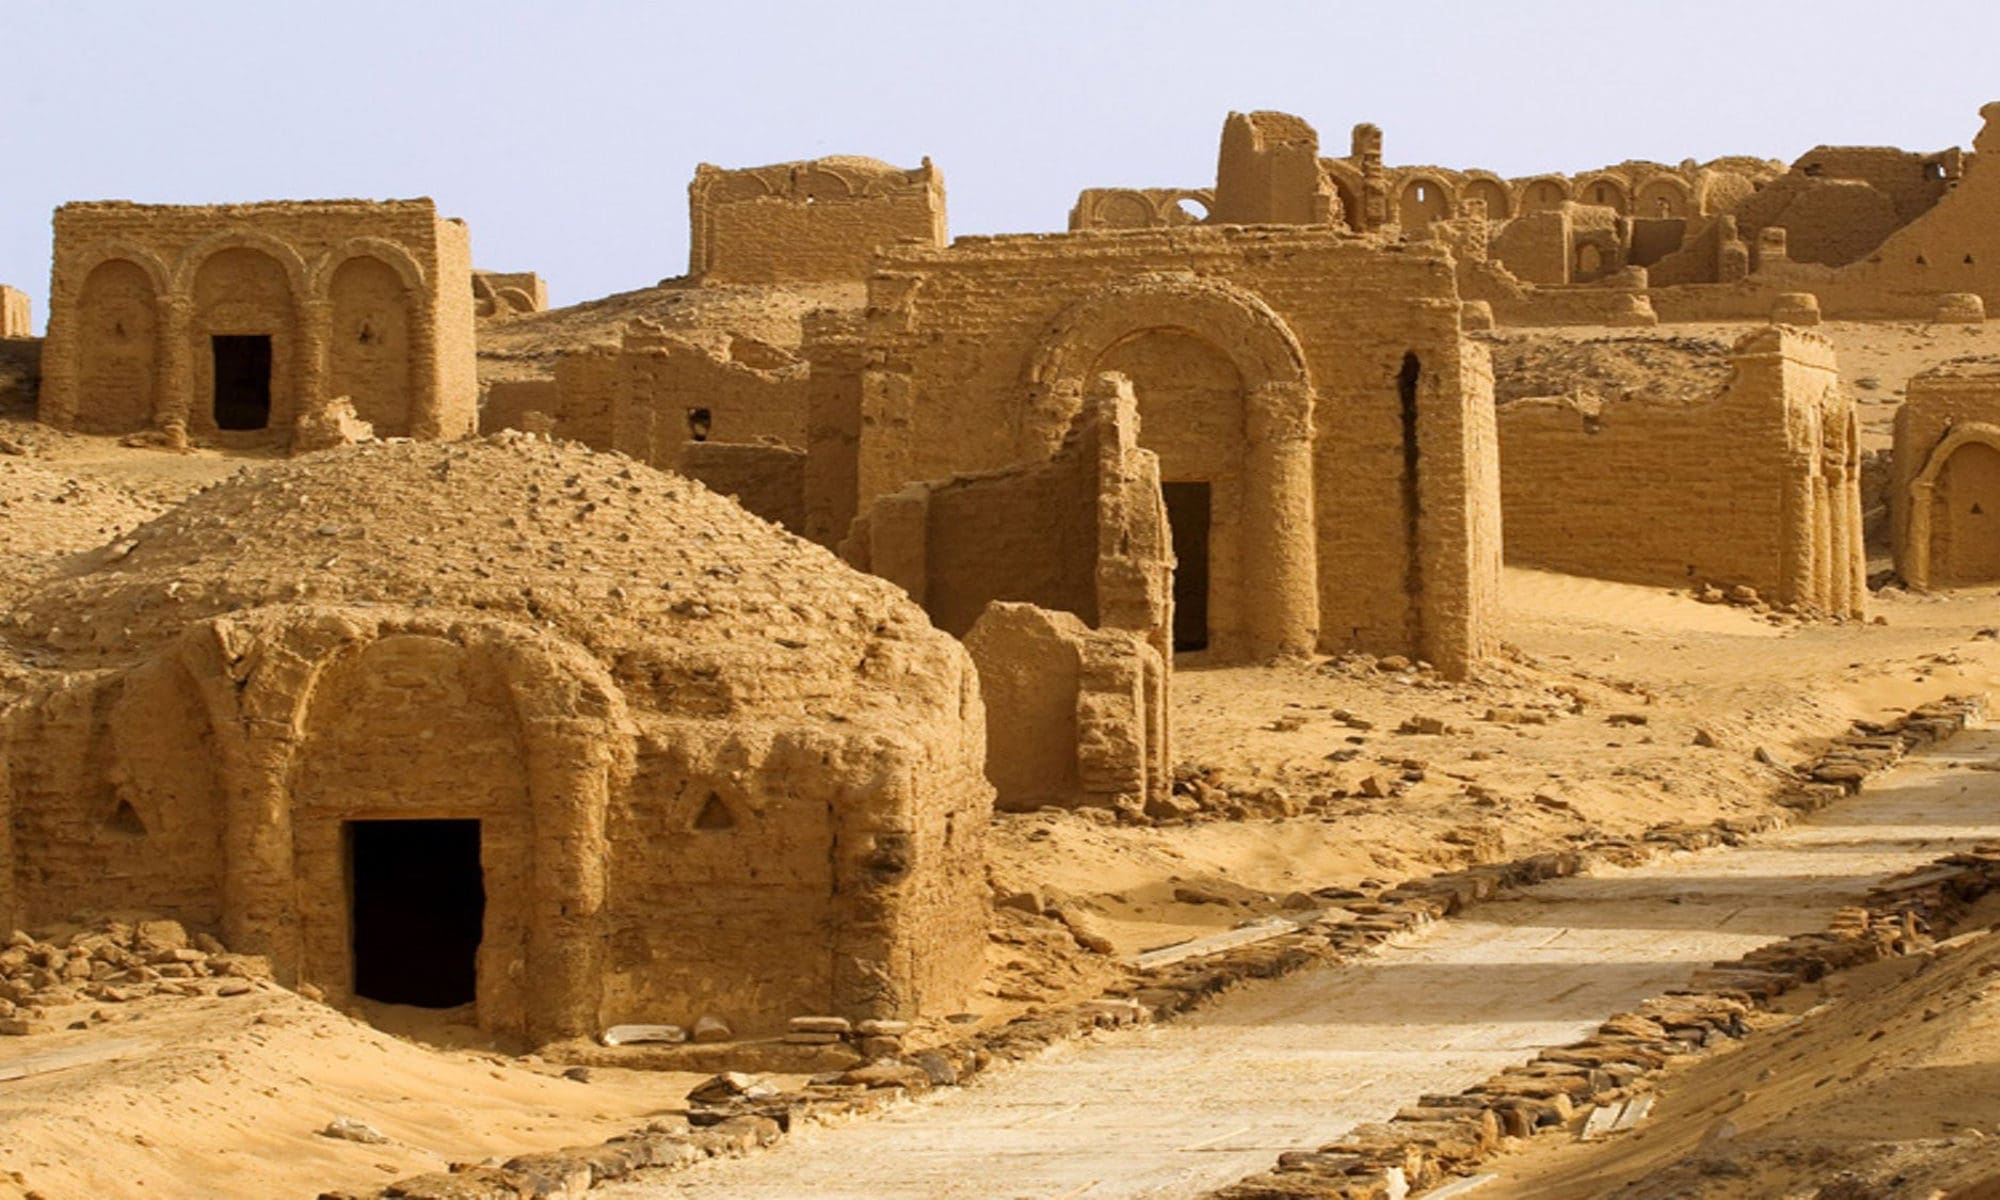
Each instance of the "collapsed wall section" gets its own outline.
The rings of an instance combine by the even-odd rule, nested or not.
[[[1732,377],[1715,395],[1693,403],[1632,398],[1593,402],[1558,396],[1520,400],[1501,406],[1498,421],[1506,557],[1510,563],[1609,579],[1665,586],[1748,586],[1772,602],[1843,616],[1860,616],[1865,600],[1857,437],[1852,404],[1840,393],[1832,347],[1823,337],[1799,330],[1771,326],[1743,336],[1731,350]]]

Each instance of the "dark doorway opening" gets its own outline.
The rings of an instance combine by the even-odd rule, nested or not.
[[[347,823],[355,994],[371,1000],[433,1008],[456,1007],[476,999],[476,952],[481,940],[485,900],[480,858],[480,823],[475,820],[390,820]]]
[[[272,350],[271,337],[263,335],[218,335],[211,338],[214,364],[214,417],[217,428],[224,430],[259,430],[267,428],[270,420]]]
[[[1209,548],[1211,517],[1211,484],[1205,481],[1195,482],[1164,482],[1162,488],[1176,564],[1173,587],[1174,606],[1173,643],[1176,652],[1191,652],[1206,649],[1209,643],[1208,606],[1209,582]]]

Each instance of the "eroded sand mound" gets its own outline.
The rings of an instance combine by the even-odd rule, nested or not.
[[[1502,403],[1529,397],[1583,394],[1606,400],[1627,397],[1663,401],[1690,402],[1708,398],[1722,386],[1730,372],[1728,341],[1705,337],[1612,336],[1580,342],[1560,335],[1502,334],[1492,340],[1496,401]]]
[[[367,444],[262,466],[208,487],[162,517],[68,567],[63,575],[25,598],[11,618],[8,640],[52,666],[114,665],[145,656],[199,619],[271,604],[386,605],[463,611],[519,621],[576,641],[613,668],[624,686],[652,691],[666,706],[720,714],[744,703],[879,704],[930,631],[925,615],[893,584],[852,571],[826,551],[784,532],[692,481],[584,448],[511,433],[471,442]]]
[[[0,601],[54,565],[63,556],[96,547],[161,512],[163,507],[114,484],[78,477],[19,458],[0,456]]]

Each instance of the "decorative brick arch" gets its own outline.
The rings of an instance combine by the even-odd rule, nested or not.
[[[67,268],[68,276],[78,281],[79,287],[100,267],[109,262],[123,260],[130,262],[148,276],[154,286],[156,297],[163,300],[169,295],[174,283],[174,273],[160,257],[151,251],[132,243],[113,242],[78,260]]]
[[[1514,195],[1504,180],[1490,171],[1473,170],[1466,172],[1458,190],[1457,211],[1463,211],[1466,201],[1473,199],[1487,200],[1488,220],[1504,221],[1513,215]]]
[[[605,820],[610,798],[631,768],[621,757],[631,724],[619,691],[601,665],[578,648],[509,622],[415,617],[387,618],[356,610],[298,609],[280,606],[213,619],[184,634],[179,653],[206,706],[219,760],[224,928],[233,945],[271,956],[281,978],[291,981],[310,971],[339,990],[345,967],[331,973],[312,947],[326,940],[326,921],[305,910],[306,876],[324,883],[332,867],[323,849],[301,848],[299,817],[292,798],[317,691],[330,671],[391,637],[434,639],[487,662],[507,687],[519,731],[528,800],[520,822],[531,832],[519,902],[524,935],[520,978],[480,980],[481,1023],[543,1041],[594,1032],[600,993],[599,922],[605,895]]]
[[[1635,188],[1632,216],[1640,218],[1685,218],[1696,214],[1696,200],[1694,186],[1680,175],[1667,172],[1658,172],[1642,179]],[[1663,214],[1658,210],[1664,201],[1668,211]]]
[[[266,254],[279,264],[288,279],[294,304],[302,303],[311,293],[311,275],[305,262],[292,246],[270,235],[248,229],[231,229],[202,239],[183,252],[175,266],[171,289],[178,296],[191,298],[195,281],[202,266],[216,254],[229,249],[247,249]]]
[[[1905,555],[1900,567],[1905,583],[1915,590],[1930,590],[1932,577],[1931,547],[1936,483],[1952,458],[1960,449],[1979,443],[2000,453],[2000,426],[1983,422],[1969,422],[1954,426],[1926,457],[1924,466],[1908,485],[1910,505],[1909,523],[1904,543]]]
[[[1398,223],[1402,223],[1406,204],[1428,204],[1415,198],[1419,189],[1429,189],[1428,194],[1434,196],[1439,204],[1438,211],[1430,215],[1429,220],[1448,220],[1458,215],[1458,190],[1441,175],[1423,171],[1406,174],[1396,183],[1395,206]]]
[[[1242,382],[1244,407],[1243,514],[1246,541],[1259,547],[1255,582],[1243,566],[1247,602],[1240,623],[1244,650],[1251,658],[1312,651],[1318,631],[1316,530],[1302,515],[1313,513],[1313,386],[1300,343],[1283,319],[1257,296],[1228,282],[1180,274],[1152,274],[1114,284],[1069,305],[1050,322],[1026,366],[1019,438],[1023,455],[1040,459],[1053,454],[1083,405],[1084,394],[1106,352],[1133,338],[1155,331],[1185,332],[1207,341],[1233,363]]]
[[[310,269],[308,295],[315,299],[327,299],[333,279],[341,266],[356,258],[374,258],[394,271],[408,289],[420,293],[426,285],[423,269],[407,249],[395,242],[375,237],[358,237],[342,242],[320,258]]]
[[[1552,191],[1557,197],[1556,204],[1573,199],[1574,191],[1569,180],[1559,175],[1542,175],[1521,180],[1515,190],[1514,199],[1514,211],[1518,214],[1525,214],[1531,211],[1539,211],[1551,206],[1537,203],[1531,205],[1531,200],[1539,193]]]
[[[1617,175],[1608,173],[1600,173],[1579,179],[1574,184],[1572,195],[1579,203],[1611,207],[1622,216],[1632,216],[1632,189],[1624,179]],[[1606,189],[1612,199],[1601,201],[1595,197],[1599,189]]]

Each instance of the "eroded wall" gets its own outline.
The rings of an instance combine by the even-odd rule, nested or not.
[[[27,294],[15,288],[0,284],[0,338],[28,338],[33,336],[30,299]]]
[[[860,280],[876,250],[904,240],[939,247],[945,240],[944,181],[927,158],[919,168],[906,171],[872,159],[846,156],[731,170],[701,163],[690,186],[690,275],[711,283],[760,283]]]
[[[1865,602],[1858,452],[1852,405],[1840,392],[1832,349],[1824,338],[1801,330],[1768,327],[1745,335],[1731,351],[1732,378],[1716,395],[1695,404],[1622,398],[1595,406],[1565,396],[1514,401],[1499,409],[1498,426],[1506,558],[1511,563],[1602,578],[1667,586],[1748,586],[1774,602],[1845,616],[1860,615]]]

